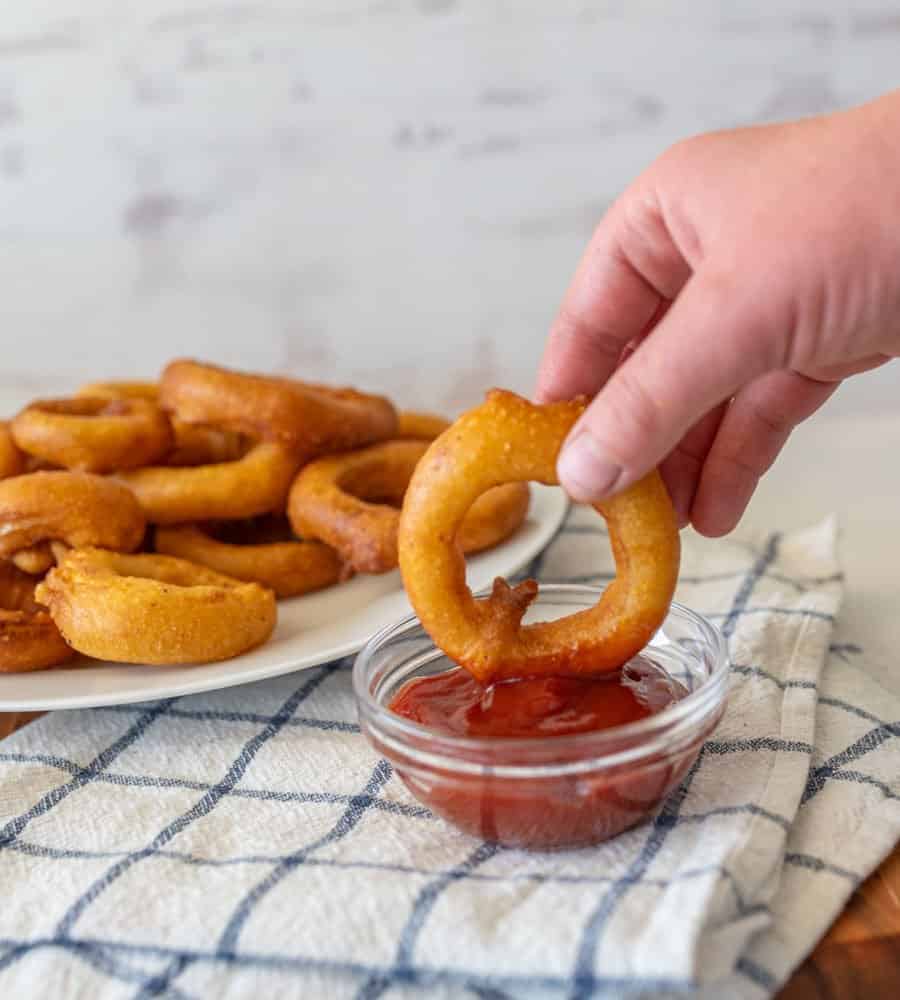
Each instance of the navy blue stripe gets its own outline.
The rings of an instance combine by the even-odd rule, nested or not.
[[[785,855],[785,862],[792,865],[816,872],[826,872],[847,879],[857,885],[861,880],[861,876],[847,869],[837,866],[817,857],[804,853],[791,852]]]
[[[739,616],[744,612],[755,587],[760,578],[770,567],[776,559],[780,542],[780,535],[776,533],[771,535],[762,553],[748,572],[734,599],[732,606],[723,623],[721,630],[726,640],[730,639],[736,627]]]
[[[900,799],[900,797],[888,784],[861,772],[839,769],[830,774],[829,780],[834,781],[836,780],[866,785],[873,787],[879,790],[883,796],[891,800],[895,800]]]
[[[680,786],[666,801],[653,823],[651,831],[642,848],[623,876],[615,881],[607,891],[584,925],[579,941],[573,974],[572,1000],[585,1000],[590,997],[595,979],[595,956],[601,935],[618,904],[632,886],[642,881],[651,862],[662,847],[669,832],[677,823],[679,814],[693,780],[700,767],[703,756],[702,750],[685,779]]]
[[[469,991],[480,1000],[514,1000],[509,993],[493,988],[488,988],[475,985],[468,987]]]
[[[401,932],[394,965],[387,973],[369,978],[358,991],[356,1000],[377,1000],[392,983],[402,978],[406,970],[412,967],[416,942],[438,899],[445,889],[455,882],[467,877],[481,865],[497,855],[501,849],[499,844],[488,842],[480,845],[458,865],[441,875],[423,888],[414,902],[408,919]]]
[[[769,991],[776,989],[779,984],[779,979],[761,965],[743,956],[736,964],[736,971],[759,986]]]
[[[136,742],[156,720],[168,710],[172,702],[166,701],[156,704],[142,714],[122,736],[98,755],[83,769],[78,771],[70,781],[55,788],[46,794],[26,811],[8,822],[0,832],[0,850],[10,844],[28,825],[32,820],[47,813],[71,794],[93,780],[107,768],[113,761]]]
[[[818,704],[839,708],[875,724],[882,726],[886,725],[885,721],[873,714],[861,708],[843,700],[837,698],[825,696],[820,696],[818,700]]]
[[[294,869],[303,864],[310,853],[326,845],[341,840],[356,826],[393,773],[387,761],[382,760],[375,767],[362,792],[352,800],[331,830],[308,845],[283,858],[276,867],[239,902],[228,921],[220,939],[218,951],[224,954],[234,952],[242,929],[259,902]]]
[[[829,652],[838,656],[846,662],[850,662],[849,658],[846,654],[850,653],[856,655],[863,653],[863,649],[858,645],[854,643],[833,643],[828,646]]]
[[[101,948],[132,954],[173,959],[183,956],[193,963],[222,964],[240,969],[267,969],[290,973],[314,973],[363,977],[384,974],[390,967],[357,962],[250,952],[213,952],[190,949],[89,938],[44,938],[26,942],[9,939],[0,939],[0,944],[28,951],[44,948],[56,948],[68,951]],[[400,981],[405,984],[424,988],[444,985],[509,991],[565,989],[571,984],[568,977],[522,973],[486,974],[453,967],[433,966],[418,966],[404,971]],[[635,977],[592,975],[589,985],[593,995],[612,997],[669,990],[684,991],[697,986],[693,980],[667,977]]]
[[[720,749],[724,752],[725,743],[719,742],[709,751],[710,743],[705,744],[682,784],[666,801],[654,821],[649,836],[623,878],[611,886],[587,920],[579,942],[573,974],[572,1000],[582,1000],[589,995],[595,960],[602,935],[618,904],[632,886],[642,879],[652,861],[662,848],[669,834],[678,822],[679,815],[692,783],[707,753]],[[734,633],[739,617],[746,607],[761,576],[766,573],[777,558],[780,536],[773,533],[759,557],[747,573],[746,578],[737,592],[721,630],[727,643]]]
[[[887,723],[875,727],[841,752],[832,756],[822,764],[810,772],[802,799],[800,804],[804,804],[819,793],[831,777],[835,776],[835,772],[878,748],[889,739],[900,735],[900,723]]]
[[[817,685],[816,681],[797,680],[785,681],[780,679],[770,672],[755,666],[732,665],[731,672],[742,676],[759,678],[769,681],[781,690],[802,689],[816,691]]]
[[[701,813],[689,814],[682,813],[679,817],[679,823],[690,823],[703,822],[710,818],[721,816],[747,814],[764,818],[776,824],[786,831],[790,830],[791,823],[789,819],[752,803],[743,803],[735,805],[716,807]]]
[[[772,615],[779,615],[789,617],[805,617],[832,623],[837,619],[834,614],[806,608],[788,608],[776,606],[756,606],[743,609],[735,614],[731,612],[725,613],[706,613],[705,617],[712,620],[727,619],[733,616],[734,620],[745,616],[761,614]]]
[[[121,956],[115,958],[109,954],[110,948],[102,943],[98,943],[82,947],[77,942],[73,942],[72,954],[96,971],[109,977],[130,984],[142,984],[146,978],[146,972],[130,967]],[[0,958],[0,973],[32,950],[30,943],[18,943]],[[185,994],[176,988],[170,991],[171,1000],[189,1000]]]
[[[817,690],[817,683],[812,681],[782,681],[773,674],[758,667],[738,665],[733,665],[731,669],[733,673],[745,676],[752,676],[767,680],[782,690],[799,689]],[[882,726],[886,724],[881,718],[847,701],[833,697],[820,695],[817,700],[817,705],[823,705],[836,708]]]
[[[837,582],[843,579],[843,574],[836,574],[828,577],[814,578],[793,578],[772,572],[763,573],[760,579],[767,579],[792,586],[798,593],[805,593],[822,585]],[[710,583],[723,582],[744,577],[744,570],[717,573],[693,575],[679,574],[678,584],[701,585]],[[589,584],[594,581],[603,582],[613,579],[616,574],[612,571],[598,571],[598,572],[583,574],[562,578],[558,581],[576,584]],[[862,652],[857,648],[851,648],[851,652]]]
[[[261,713],[229,711],[203,710],[190,710],[174,708],[167,713],[170,718],[206,721],[244,722],[254,724],[268,724],[273,721],[273,716]],[[360,733],[359,724],[343,721],[300,716],[289,719],[285,726],[311,728],[319,730],[352,733]],[[93,710],[121,714],[130,714],[136,711],[135,707],[130,705],[115,705],[111,706],[100,706]]]
[[[229,794],[244,774],[261,747],[277,734],[302,701],[312,693],[332,671],[331,666],[325,666],[308,679],[287,699],[270,724],[246,743],[221,782],[210,788],[193,807],[170,823],[144,848],[117,862],[101,876],[70,906],[57,925],[56,934],[61,937],[67,936],[79,918],[94,901],[135,864],[151,856],[195,821],[211,812],[221,799]]]
[[[342,804],[351,801],[352,795],[323,792],[295,792],[260,789],[234,788],[230,794],[235,797],[286,803],[309,803]],[[205,792],[214,787],[211,783],[168,777],[157,777],[106,772],[96,777],[97,781],[119,786],[148,789],[169,788],[178,788]],[[45,755],[33,755],[0,753],[0,762],[25,763],[42,763],[75,773],[81,770],[76,763],[62,758]],[[379,811],[413,818],[434,819],[433,815],[426,807],[380,799],[372,803]]]
[[[488,875],[473,870],[466,877],[476,882],[509,884],[519,882],[530,882],[536,884],[580,885],[609,885],[618,879],[614,876],[574,875],[569,876],[538,873],[514,873],[507,875]],[[129,851],[94,851],[72,848],[59,848],[18,840],[11,849],[30,856],[58,860],[111,860],[129,856]],[[157,857],[199,867],[226,867],[244,865],[255,865],[275,866],[285,859],[283,855],[242,855],[225,858],[205,858],[185,852],[162,850],[157,853]],[[445,875],[445,871],[419,868],[398,864],[311,858],[306,859],[306,865],[348,870],[373,870],[433,878]],[[713,875],[721,877],[731,885],[739,908],[745,907],[740,888],[731,872],[720,865],[710,865],[683,871],[669,878],[645,878],[642,883],[650,887],[665,888],[675,883]],[[720,814],[718,809],[689,819],[699,820]],[[745,810],[736,809],[728,811],[751,811],[759,807],[749,807]],[[770,818],[779,820],[770,813]]]
[[[149,1000],[154,997],[164,996],[171,996],[174,989],[173,982],[193,961],[185,956],[179,956],[173,960],[163,972],[157,975],[146,977],[144,983],[134,996],[134,1000]]]
[[[786,740],[779,738],[762,736],[744,739],[723,741],[708,741],[703,748],[708,754],[718,755],[749,751],[753,752],[762,750],[778,752],[791,752],[807,754],[813,754],[815,749],[811,744],[800,741]]]

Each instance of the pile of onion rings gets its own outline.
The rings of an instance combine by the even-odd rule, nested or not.
[[[264,531],[254,536],[252,529],[244,533],[245,537],[239,541],[218,537],[216,532],[202,525],[182,525],[158,528],[155,537],[155,551],[197,563],[239,580],[258,583],[269,588],[280,598],[292,597],[322,589],[338,582],[347,572],[336,550],[319,541],[291,539],[287,530],[281,538],[266,538]]]
[[[400,520],[400,506],[416,466],[428,449],[428,441],[411,439],[386,442],[357,451],[322,458],[308,464],[296,478],[288,500],[288,515],[296,534],[322,540],[335,549],[354,571],[369,573],[384,573],[398,566],[397,538]],[[524,521],[529,505],[529,491],[526,483],[508,483],[488,491],[477,499],[460,524],[456,539],[462,552],[471,553],[490,548],[508,538]]]
[[[276,602],[334,586],[359,573],[382,573],[397,568],[400,507],[415,468],[433,440],[451,425],[441,416],[397,409],[388,398],[352,388],[336,388],[284,377],[246,373],[182,359],[166,366],[158,381],[96,381],[82,386],[71,397],[34,401],[0,428],[0,671],[34,670],[62,665],[75,657],[150,664],[199,663],[235,656],[267,640],[276,623]],[[467,554],[501,543],[522,525],[530,502],[527,483],[503,484],[477,500],[461,522],[456,541]]]
[[[75,653],[64,640],[49,613],[34,600],[35,581],[8,563],[0,563],[0,673],[31,671],[60,665],[71,660]]]
[[[465,414],[431,445],[414,472],[405,497],[399,531],[399,563],[408,595],[422,623],[438,646],[482,683],[542,674],[584,675],[616,670],[646,645],[667,614],[676,583],[681,555],[676,515],[661,478],[656,471],[615,497],[594,506],[607,525],[618,574],[594,607],[555,621],[522,625],[523,616],[538,592],[536,582],[530,579],[514,587],[498,578],[489,597],[477,600],[467,587],[462,553],[455,538],[472,504],[485,492],[506,483],[532,481],[556,485],[556,461],[562,444],[585,407],[581,401],[536,405],[512,393],[494,389],[483,404]]]
[[[18,447],[38,459],[55,466],[84,471],[100,473],[143,466],[161,459],[172,449],[173,437],[170,422],[154,402],[139,398],[111,400],[99,397],[80,396],[75,398],[37,401],[25,408],[12,422],[11,433]]]
[[[276,620],[275,594],[257,584],[240,582],[184,560],[157,554],[126,555],[93,548],[68,552],[37,588],[36,599],[46,606],[64,638],[74,650],[99,659],[156,665],[206,663],[227,659],[260,645],[272,634]]]

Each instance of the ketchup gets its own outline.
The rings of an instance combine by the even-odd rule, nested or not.
[[[639,720],[652,714],[651,709],[639,700],[633,687],[622,683],[621,675],[586,678],[564,677],[535,677],[504,681],[484,688],[466,670],[456,669],[436,675],[418,678],[406,684],[388,706],[395,713],[443,735],[484,739],[550,737],[600,730]]]
[[[430,734],[493,741],[485,750],[463,746],[457,751],[440,748],[446,764],[396,764],[398,773],[416,797],[434,811],[470,834],[507,845],[546,849],[576,847],[606,840],[646,818],[679,783],[696,757],[706,732],[672,747],[660,747],[638,757],[616,752],[635,747],[636,735],[617,738],[613,728],[647,718],[683,697],[688,691],[658,667],[639,658],[619,673],[588,678],[537,677],[500,682],[484,688],[460,667],[409,681],[396,694],[388,705],[393,712],[424,727]],[[609,729],[609,739],[602,749],[566,737]],[[514,739],[538,738],[542,744],[524,758]],[[429,750],[428,737],[416,737],[416,743]]]

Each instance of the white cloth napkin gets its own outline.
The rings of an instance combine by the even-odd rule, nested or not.
[[[692,772],[652,820],[596,849],[532,855],[471,840],[423,810],[358,732],[347,660],[243,688],[163,702],[48,715],[0,744],[0,996],[88,998],[162,997],[443,998],[732,997],[753,999],[770,995],[818,940],[859,882],[884,858],[900,834],[900,702],[866,678],[864,650],[833,635],[841,587],[832,523],[747,544],[686,536],[679,599],[716,620],[728,637],[734,669],[728,711]],[[599,518],[580,509],[533,568],[543,580],[604,581],[612,567]]]

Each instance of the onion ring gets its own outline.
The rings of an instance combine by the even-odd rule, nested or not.
[[[85,473],[57,471],[27,474],[0,482],[0,559],[10,559],[19,551],[32,549],[46,541],[61,541],[74,548],[93,546],[132,552],[141,544],[145,531],[145,518],[133,494],[125,487],[107,478]]]
[[[416,466],[429,447],[426,441],[396,440],[373,445],[365,449],[321,458],[305,466],[295,480],[288,499],[288,515],[295,532],[301,536],[321,539],[338,551],[347,564],[359,572],[384,573],[398,566],[397,538],[400,519],[399,507]],[[499,543],[519,527],[525,518],[529,503],[529,489],[523,482],[503,485],[479,498],[460,524],[457,540],[463,552],[479,551]]]
[[[397,413],[387,398],[362,393],[350,388],[333,388],[303,383],[293,379],[246,374],[188,360],[171,362],[164,371],[160,384],[160,399],[163,407],[188,424],[212,425],[246,435],[255,440],[276,441],[305,461],[322,454],[354,448],[391,437],[397,427]]]
[[[26,471],[26,457],[17,446],[14,441],[7,422],[0,422],[0,480],[20,475]]]
[[[406,440],[410,439],[431,441],[445,431],[450,426],[451,422],[440,416],[428,413],[412,411],[401,411],[398,415],[398,427],[394,438]]]
[[[121,473],[115,478],[133,491],[150,522],[163,525],[210,520],[227,520],[248,518],[283,509],[290,486],[299,464],[299,460],[276,443],[260,442],[237,461],[181,468],[152,466]]]
[[[561,446],[586,405],[581,400],[537,406],[512,393],[494,389],[483,404],[465,414],[433,443],[416,469],[404,501],[399,534],[399,562],[409,598],[422,623],[437,645],[481,682],[540,674],[587,675],[616,670],[644,647],[664,619],[675,588],[680,558],[680,544],[676,518],[667,491],[657,471],[594,508],[606,519],[618,574],[595,607],[554,621],[523,625],[522,617],[539,589],[533,579],[513,587],[498,577],[490,597],[476,601],[466,584],[464,560],[452,538],[475,498],[501,483],[532,480],[557,485],[555,465]]]
[[[10,557],[10,561],[21,571],[32,576],[42,576],[57,563],[49,543],[44,542],[31,547],[19,550]]]
[[[166,457],[166,464],[177,466],[191,466],[229,462],[239,458],[247,451],[243,436],[232,432],[190,425],[172,416],[171,423],[174,440],[173,448]],[[112,381],[92,383],[78,389],[77,395],[116,400],[143,399],[158,404],[159,390],[156,383],[143,381]]]
[[[29,454],[52,464],[86,472],[108,472],[142,466],[158,460],[171,450],[173,441],[169,420],[155,404],[140,398],[112,400],[95,397],[77,397],[69,399],[35,401],[20,412],[11,425],[11,432],[18,447]]]
[[[217,538],[213,534],[197,525],[157,528],[155,547],[158,552],[185,559],[242,581],[258,583],[273,590],[278,598],[291,597],[322,589],[338,582],[343,576],[342,562],[335,550],[321,542],[312,540],[260,541],[247,544],[237,544]]]
[[[33,580],[10,565],[0,563],[0,673],[26,672],[59,665],[72,659],[75,653],[66,643],[48,613],[34,599],[35,584]]]
[[[36,589],[36,599],[47,606],[58,629],[75,650],[102,660],[155,665],[208,663],[228,659],[263,643],[273,632],[277,615],[274,593],[256,584],[240,582],[174,557],[151,554],[126,555],[90,548],[69,552]]]

